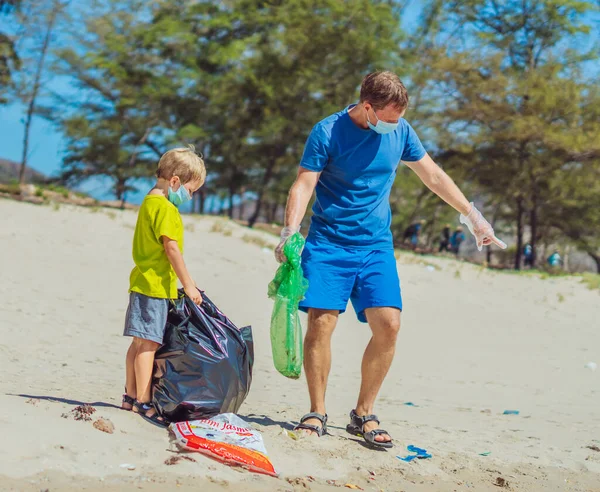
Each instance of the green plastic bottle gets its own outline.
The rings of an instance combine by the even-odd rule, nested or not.
[[[274,300],[274,305],[271,320],[270,332],[274,365],[279,372],[289,378],[296,379],[300,377],[303,360],[303,348],[302,329],[298,313],[298,304],[303,299],[308,287],[308,282],[304,277],[301,265],[301,252],[305,242],[302,234],[296,233],[285,243],[283,252],[287,259],[278,269],[273,280],[268,287],[268,297]]]

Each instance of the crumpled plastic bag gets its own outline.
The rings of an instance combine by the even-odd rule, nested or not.
[[[289,378],[296,379],[300,377],[303,360],[303,350],[302,329],[298,312],[298,304],[303,299],[308,287],[308,282],[304,277],[301,265],[301,254],[305,241],[301,234],[297,233],[288,239],[284,246],[284,254],[288,260],[281,264],[268,288],[268,295],[274,302],[270,330],[273,360],[276,369],[283,375]]]
[[[171,424],[169,428],[175,443],[182,450],[199,452],[230,466],[240,466],[254,472],[274,476],[278,475],[268,457],[261,434],[249,426],[244,420],[232,413],[226,413],[217,415],[209,419],[180,422]]]

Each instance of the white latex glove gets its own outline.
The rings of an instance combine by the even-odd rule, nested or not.
[[[471,233],[475,236],[478,250],[482,252],[482,247],[494,243],[502,249],[506,249],[507,245],[495,236],[494,231],[491,225],[471,202],[472,209],[466,217],[461,214],[459,219],[461,224],[465,224],[469,229]]]
[[[284,246],[288,239],[296,233],[299,232],[299,228],[286,227],[282,229],[280,237],[280,241],[274,251],[276,260],[280,263],[283,263],[287,261],[287,259],[284,254],[283,250]]]

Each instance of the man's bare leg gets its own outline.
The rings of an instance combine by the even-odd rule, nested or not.
[[[356,413],[360,416],[374,414],[374,404],[379,391],[392,363],[395,352],[397,337],[400,327],[400,310],[388,307],[372,308],[364,310],[372,332],[372,337],[364,353],[362,364],[362,378],[360,391],[356,408]],[[377,422],[369,422],[364,425],[364,433],[378,428]],[[386,442],[391,440],[390,436],[384,434],[374,437],[377,442]]]
[[[314,412],[324,415],[326,414],[325,397],[328,378],[331,367],[331,339],[338,320],[339,311],[314,309],[309,309],[308,318],[308,327],[304,342],[304,366],[311,402],[310,413]],[[321,427],[321,422],[316,419],[308,419],[304,423]],[[307,430],[306,433],[312,434],[313,432]]]

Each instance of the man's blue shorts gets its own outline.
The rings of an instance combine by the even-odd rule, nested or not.
[[[401,292],[394,250],[375,250],[347,249],[322,240],[309,237],[302,254],[302,266],[309,283],[309,287],[304,300],[299,303],[300,310],[307,312],[309,308],[344,311],[350,298],[360,322],[367,322],[364,310],[373,307],[391,307],[402,310]]]

